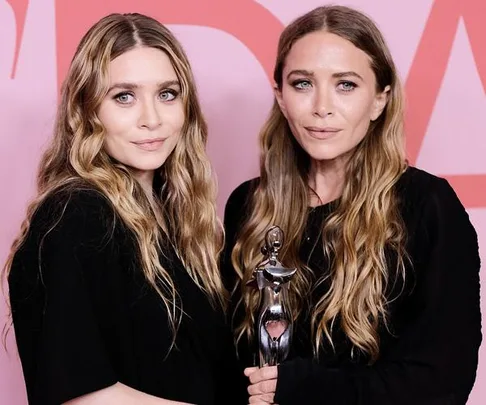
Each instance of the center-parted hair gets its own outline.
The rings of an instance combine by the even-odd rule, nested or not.
[[[256,313],[258,309],[258,293],[244,286],[261,257],[260,247],[266,231],[270,225],[279,225],[285,233],[287,242],[281,253],[281,260],[288,266],[300,269],[291,282],[290,294],[293,316],[297,317],[308,303],[308,298],[312,287],[325,281],[331,286],[310,311],[316,356],[325,337],[333,346],[333,328],[340,327],[354,348],[368,355],[371,363],[379,357],[379,325],[387,325],[387,287],[398,277],[404,276],[405,247],[406,235],[398,207],[395,185],[407,166],[404,153],[403,114],[403,100],[402,89],[394,63],[381,33],[372,20],[361,12],[343,6],[323,6],[315,9],[292,22],[280,35],[274,75],[276,86],[281,89],[286,58],[295,42],[309,33],[323,31],[337,35],[349,41],[369,56],[379,92],[390,86],[388,103],[380,117],[371,123],[367,134],[351,155],[346,168],[344,189],[340,198],[332,203],[333,211],[322,226],[322,243],[330,264],[330,273],[316,281],[311,271],[299,258],[299,250],[307,220],[311,191],[308,185],[310,158],[295,140],[287,122],[276,101],[260,134],[260,181],[251,198],[251,213],[239,233],[232,255],[232,262],[240,278],[237,288],[241,288],[242,298],[238,305],[244,305],[246,316],[236,330],[237,340],[245,335],[252,340]],[[397,259],[391,269],[385,252],[396,254]]]
[[[147,280],[158,293],[167,310],[174,335],[182,315],[175,286],[168,272],[161,265],[159,255],[162,247],[172,245],[194,281],[208,296],[213,305],[225,305],[225,296],[218,269],[218,258],[223,242],[222,231],[215,208],[216,188],[210,163],[205,151],[207,139],[207,126],[201,111],[189,62],[180,44],[168,29],[152,18],[138,14],[112,14],[100,20],[83,37],[75,53],[62,89],[62,96],[55,124],[53,140],[41,159],[37,182],[37,197],[30,205],[19,236],[14,244],[4,272],[8,275],[13,257],[25,238],[31,218],[46,197],[59,190],[70,192],[85,188],[94,188],[108,200],[120,220],[133,233],[141,268]],[[185,115],[185,121],[177,145],[155,176],[160,176],[161,190],[156,200],[163,215],[158,220],[147,197],[129,167],[112,159],[103,148],[105,131],[97,115],[100,104],[108,92],[109,82],[108,74],[110,61],[135,47],[149,47],[159,49],[168,56],[179,80]]]

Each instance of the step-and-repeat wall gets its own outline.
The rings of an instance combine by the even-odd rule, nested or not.
[[[297,16],[325,3],[319,0],[42,0],[0,0],[0,261],[3,265],[13,238],[17,232],[28,200],[33,196],[36,165],[51,131],[59,88],[76,44],[89,26],[101,17],[111,12],[139,12],[148,14],[168,25],[182,42],[191,61],[210,130],[209,152],[219,178],[219,214],[223,212],[224,204],[231,190],[241,182],[257,174],[257,133],[272,104],[271,75],[278,36],[284,26]],[[418,167],[448,178],[466,207],[477,230],[484,261],[486,238],[486,33],[484,0],[349,0],[340,3],[358,8],[373,17],[386,36],[406,87],[408,101],[407,120],[407,148],[410,162]],[[27,400],[12,332],[8,338],[8,351],[0,350],[0,405],[25,405]],[[479,405],[486,403],[486,361],[479,365],[477,382],[468,404]],[[0,324],[7,322],[4,299],[0,303]]]

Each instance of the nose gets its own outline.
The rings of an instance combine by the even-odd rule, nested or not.
[[[157,100],[147,100],[142,103],[139,120],[140,127],[145,128],[152,130],[160,126],[162,122],[161,116],[160,107],[157,102]]]
[[[328,115],[331,115],[333,111],[333,104],[332,97],[330,91],[326,86],[322,88],[318,88],[315,93],[313,109],[313,115],[322,118]]]

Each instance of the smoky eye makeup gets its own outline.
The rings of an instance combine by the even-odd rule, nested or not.
[[[159,98],[163,101],[172,101],[178,98],[180,94],[180,90],[177,90],[173,88],[168,88],[161,90],[159,93]]]
[[[309,88],[312,87],[312,84],[310,80],[308,79],[295,79],[290,82],[291,86],[295,88],[300,90],[304,90]]]
[[[133,93],[129,91],[122,91],[114,94],[111,98],[117,102],[117,103],[124,104],[128,104],[133,101],[134,97]]]
[[[350,92],[356,89],[358,86],[355,82],[347,80],[343,80],[339,81],[337,86],[340,91],[345,92]]]

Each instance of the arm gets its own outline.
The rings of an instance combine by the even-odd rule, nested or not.
[[[251,194],[256,184],[256,180],[251,180],[242,184],[233,191],[226,202],[224,214],[225,245],[221,257],[221,270],[223,282],[226,288],[231,292],[238,278],[238,276],[231,262],[231,258],[232,250],[236,242],[237,235],[248,214],[248,205]]]
[[[480,264],[476,234],[463,207],[446,181],[439,180],[429,194],[423,208],[422,219],[416,234],[409,236],[416,239],[424,254],[415,262],[416,284],[411,295],[404,300],[402,311],[405,320],[397,338],[390,347],[383,351],[381,359],[371,366],[353,364],[337,368],[328,368],[310,359],[298,358],[266,370],[258,370],[250,376],[250,391],[258,396],[275,388],[275,402],[280,405],[309,404],[383,405],[387,404],[420,405],[464,405],[474,383],[478,359],[478,351],[481,341],[481,321],[479,291],[479,272]]]
[[[216,372],[217,390],[215,394],[214,405],[244,405],[248,403],[248,396],[246,390],[247,386],[247,382],[239,365],[236,355],[236,350],[233,342],[233,338],[229,326],[227,327],[227,335],[221,345],[221,350],[218,368]]]
[[[51,197],[40,208],[32,222],[27,240],[16,256],[9,281],[13,320],[18,348],[23,367],[30,405],[57,405],[61,403],[88,404],[135,404],[175,403],[146,395],[118,383],[118,376],[106,347],[109,343],[103,339],[102,328],[120,308],[110,300],[119,284],[115,282],[121,273],[114,230],[114,212],[105,200],[95,192],[77,192],[69,198]]]
[[[247,215],[247,206],[249,197],[254,186],[251,182],[245,182],[233,191],[229,197],[225,206],[224,217],[225,241],[225,246],[221,256],[220,268],[223,282],[227,290],[231,293],[237,281],[238,276],[231,262],[231,255],[236,239],[239,228]],[[231,377],[235,380],[229,386],[233,393],[232,397],[225,395],[222,399],[221,404],[225,403],[231,398],[231,404],[248,404],[247,381],[243,373],[244,365],[247,361],[246,359],[251,357],[247,350],[243,350],[235,347],[233,333],[229,333],[228,340],[227,357],[231,359],[232,371]],[[238,299],[234,296],[230,300],[226,317],[229,325],[229,329],[233,331],[234,327],[234,321],[233,317]],[[228,384],[224,384],[225,391],[228,391]],[[241,312],[241,306],[238,311]],[[239,312],[236,317],[240,316]]]
[[[186,403],[178,402],[164,399],[143,393],[120,383],[117,383],[111,386],[83,396],[77,398],[64,403],[64,405],[189,405]]]

